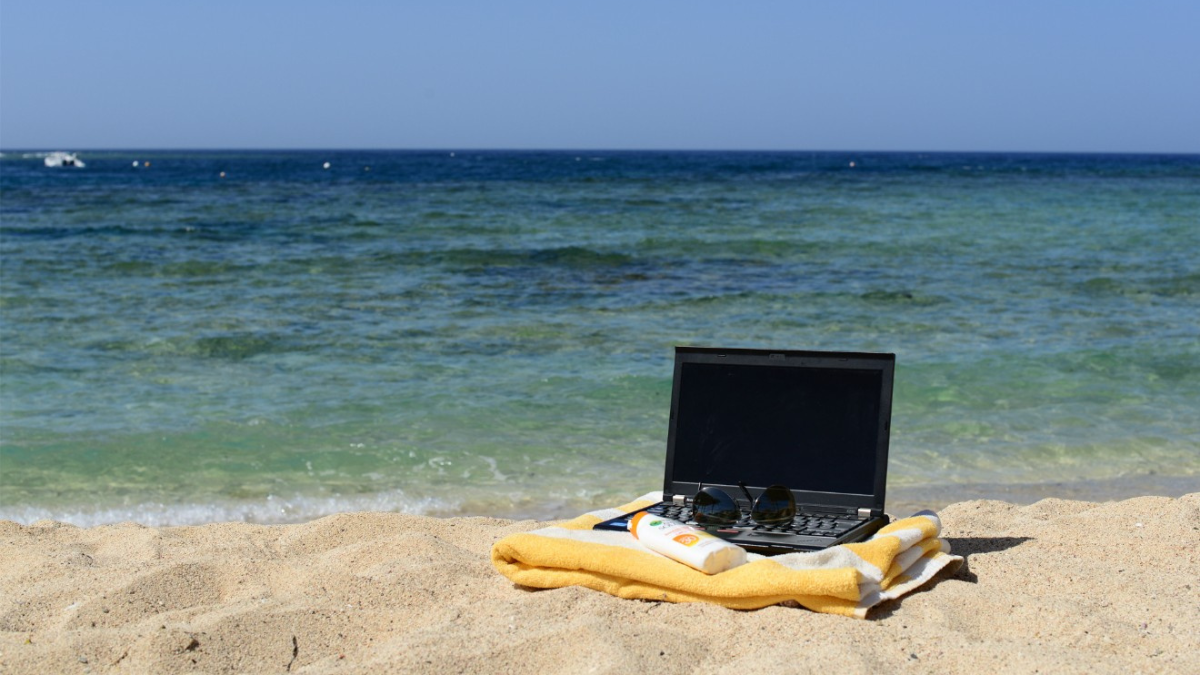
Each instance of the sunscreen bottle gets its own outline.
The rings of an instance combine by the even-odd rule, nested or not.
[[[634,537],[651,550],[708,574],[714,574],[731,569],[746,562],[746,551],[737,545],[727,542],[704,531],[677,521],[642,511],[629,520],[628,527]]]

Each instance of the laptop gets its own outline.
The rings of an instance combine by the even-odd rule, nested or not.
[[[754,552],[770,555],[815,550],[864,539],[888,522],[884,509],[895,354],[676,347],[662,502],[642,510],[694,524],[693,497],[703,488],[717,488],[735,500],[742,514],[736,523],[704,526],[709,532]],[[751,505],[766,489],[783,484],[796,502],[796,514],[792,522],[761,524],[751,518]],[[636,511],[598,524],[594,529],[623,530]]]

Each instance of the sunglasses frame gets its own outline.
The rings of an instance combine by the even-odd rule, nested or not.
[[[796,506],[794,496],[786,486],[776,484],[764,489],[757,499],[753,497],[744,483],[739,481],[739,485],[751,505],[751,519],[759,525],[772,526],[791,523],[796,516]],[[742,508],[733,497],[720,488],[706,487],[701,483],[700,488],[692,500],[692,518],[696,522],[704,526],[717,527],[734,525],[742,519]],[[702,505],[697,503],[702,495],[713,500]]]

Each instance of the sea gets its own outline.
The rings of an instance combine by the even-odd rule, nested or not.
[[[621,503],[661,486],[675,345],[892,352],[897,359],[888,483],[889,502],[911,508],[973,498],[1105,498],[1200,491],[1200,155],[818,152],[378,151],[95,151],[78,154],[83,166],[47,167],[44,152],[6,150],[0,158],[0,518],[29,523],[47,518],[86,526],[124,521],[166,526],[220,521],[297,522],[353,510],[550,519]]]

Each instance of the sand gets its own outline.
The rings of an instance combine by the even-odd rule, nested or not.
[[[714,606],[628,601],[580,588],[535,591],[517,587],[494,571],[488,555],[493,542],[510,533],[534,529],[546,523],[485,518],[435,518],[386,513],[349,513],[295,525],[220,524],[161,528],[124,524],[83,529],[58,523],[0,523],[0,673],[191,672],[676,673],[835,672],[1069,672],[1073,673],[1200,672],[1200,493],[1177,498],[1147,497],[1100,503],[1047,499],[1025,507],[998,501],[964,501],[941,509],[947,540],[968,562],[959,570],[897,601],[878,606],[866,622],[784,606],[743,613]]]

